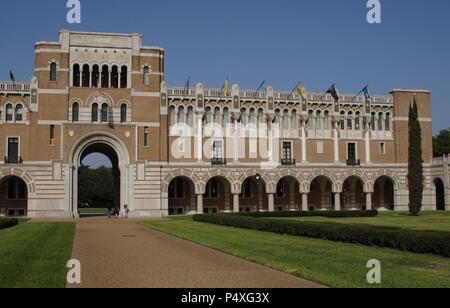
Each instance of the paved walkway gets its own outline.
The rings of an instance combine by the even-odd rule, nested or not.
[[[150,230],[131,221],[113,220],[95,218],[78,220],[73,253],[73,258],[80,260],[82,267],[82,284],[74,287],[91,288],[105,287],[110,288],[223,288],[290,288],[321,287],[316,284],[263,266],[257,265],[235,257],[164,234]]]

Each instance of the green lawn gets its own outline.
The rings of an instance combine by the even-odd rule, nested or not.
[[[281,235],[193,222],[189,216],[158,221],[142,222],[142,224],[152,229],[172,235],[261,264],[332,287],[372,287],[366,283],[367,270],[366,265],[369,260],[374,259],[380,260],[382,265],[382,287],[450,287],[450,260],[436,256],[416,254],[389,249],[369,247],[353,244],[347,244],[315,239]]]
[[[107,214],[107,209],[105,208],[79,208],[78,210],[80,214]]]
[[[75,223],[22,223],[17,226],[9,229],[0,230],[0,288],[63,288],[66,284],[66,276],[67,272],[66,265],[71,256],[75,229]]]
[[[380,213],[378,217],[372,218],[336,218],[314,217],[286,218],[280,218],[284,220],[306,221],[323,222],[330,222],[348,224],[367,224],[377,226],[399,227],[404,229],[421,230],[427,230],[450,231],[450,212],[424,212],[418,217],[413,217],[406,213]]]

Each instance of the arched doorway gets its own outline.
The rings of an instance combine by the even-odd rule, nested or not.
[[[233,208],[232,201],[231,190],[231,186],[228,180],[222,177],[218,176],[210,179],[207,183],[205,187],[204,202],[204,213],[214,214],[216,213],[231,212]]]
[[[185,177],[175,177],[170,183],[168,188],[169,208],[169,215],[186,215],[196,213],[197,209],[195,190],[194,183],[189,179]]]
[[[20,178],[16,176],[8,176],[0,179],[0,216],[17,217],[22,217],[27,216],[28,208],[28,189],[26,183]]]
[[[310,211],[319,210],[334,210],[334,199],[332,187],[332,183],[330,179],[324,176],[319,176],[312,181],[310,189],[310,192],[308,196],[308,203]]]
[[[390,177],[386,176],[381,176],[383,177],[378,178],[375,183],[374,188],[373,201],[374,209],[383,210],[391,210],[391,211],[395,210],[394,197],[394,182]]]
[[[288,176],[281,179],[277,184],[277,188],[275,196],[275,210],[277,211],[300,210],[301,206],[302,198],[300,192],[299,183],[294,177]]]
[[[446,210],[445,201],[445,190],[444,185],[441,179],[437,178],[434,181],[435,188],[436,192],[436,209],[439,211],[444,211]]]
[[[343,187],[343,191],[341,195],[341,205],[343,210],[366,210],[366,197],[364,193],[364,186],[363,182],[359,177],[355,176],[351,176],[344,181]]]
[[[253,176],[244,180],[241,189],[241,193],[239,197],[240,212],[253,212],[268,211],[268,198],[266,192],[266,184],[264,180],[259,176]]]
[[[114,136],[104,133],[93,133],[81,139],[73,148],[70,156],[72,168],[70,170],[71,174],[70,178],[71,180],[70,184],[72,188],[71,208],[74,216],[78,216],[79,196],[79,172],[83,161],[89,154],[98,153],[104,155],[111,161],[113,178],[113,202],[114,208],[118,208],[122,216],[134,210],[133,204],[130,204],[131,199],[129,195],[129,154],[125,145],[118,139]]]

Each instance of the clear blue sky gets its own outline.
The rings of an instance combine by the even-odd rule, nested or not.
[[[294,87],[297,81],[302,80],[308,91],[324,91],[334,81],[341,92],[357,92],[367,83],[374,94],[386,94],[393,88],[424,88],[433,91],[434,132],[449,127],[450,99],[447,93],[450,89],[450,0],[382,0],[382,25],[369,25],[366,21],[366,0],[260,0],[256,1],[178,0],[145,1],[141,0],[82,0],[82,24],[75,26],[66,23],[66,0],[24,1],[17,0],[3,2],[0,23],[2,42],[0,49],[0,79],[7,80],[9,69],[13,69],[18,80],[29,80],[33,72],[33,43],[40,40],[56,40],[58,31],[63,28],[86,31],[119,32],[123,33],[140,32],[144,35],[144,44],[164,47],[166,51],[166,79],[170,85],[184,85],[188,76],[192,77],[193,82],[204,82],[207,87],[220,87],[226,77],[246,88],[256,88],[263,79],[278,89],[288,90]]]

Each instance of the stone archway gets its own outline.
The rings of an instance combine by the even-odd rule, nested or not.
[[[443,182],[440,178],[436,178],[434,181],[435,188],[436,194],[436,210],[439,211],[444,211],[446,210],[445,199],[445,188]]]
[[[12,175],[10,176],[6,176],[0,179],[0,216],[19,217],[24,217],[28,215],[28,196],[29,190],[25,181],[21,178],[17,176]]]
[[[70,204],[70,208],[74,216],[78,218],[78,171],[81,165],[82,160],[88,155],[92,153],[102,153],[111,160],[117,180],[115,184],[115,204],[123,216],[127,210],[132,211],[134,210],[130,193],[130,173],[129,168],[130,160],[128,151],[125,145],[116,137],[105,133],[92,133],[80,139],[74,146],[71,152],[70,159],[70,189],[71,193]]]

